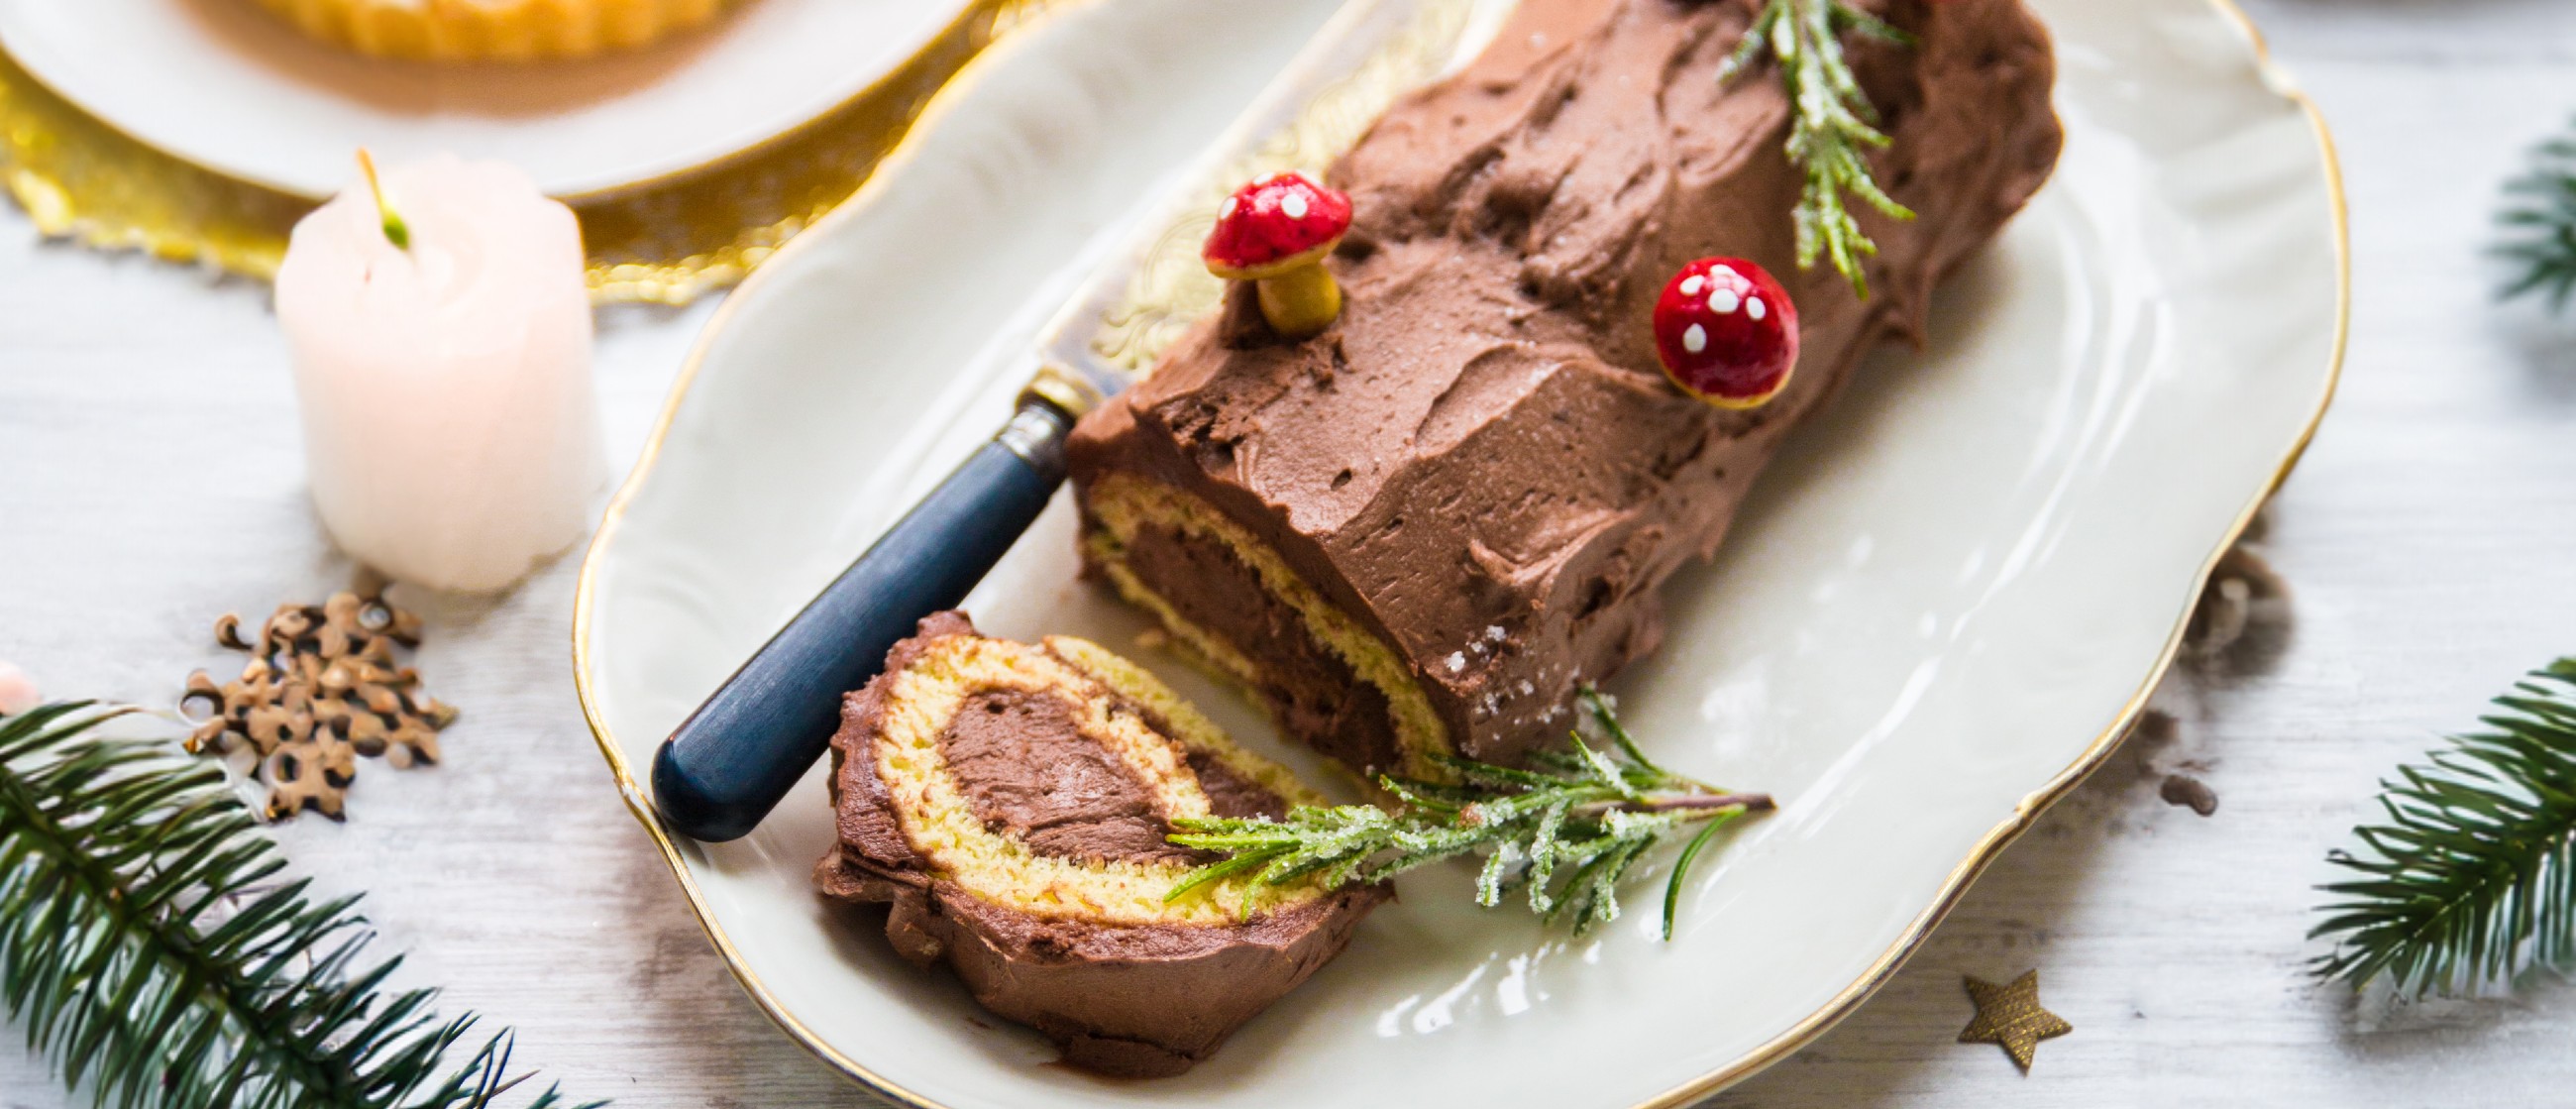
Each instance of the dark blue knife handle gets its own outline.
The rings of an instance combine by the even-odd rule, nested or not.
[[[879,672],[892,645],[913,633],[922,616],[957,606],[1039,515],[1066,474],[1062,445],[1073,421],[1057,407],[1029,396],[1003,430],[949,475],[740,668],[660,746],[651,777],[656,805],[670,827],[700,841],[725,841],[749,834],[824,751],[839,722],[843,693],[858,689]]]

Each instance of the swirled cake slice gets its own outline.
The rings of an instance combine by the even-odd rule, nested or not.
[[[839,842],[816,870],[821,892],[840,901],[890,903],[886,935],[909,961],[950,965],[984,1007],[1055,1039],[1071,1064],[1115,1075],[1177,1074],[1215,1050],[1228,1035],[1341,951],[1362,915],[1391,894],[1381,887],[1262,886],[1242,877],[1210,883],[1173,902],[1164,898],[1185,874],[1211,858],[1166,842],[1171,820],[1190,816],[1282,816],[1291,805],[1325,803],[1284,768],[1243,750],[1149,673],[1085,640],[1052,636],[1035,646],[980,636],[962,613],[938,613],[892,651],[883,674],[847,698],[832,753]]]

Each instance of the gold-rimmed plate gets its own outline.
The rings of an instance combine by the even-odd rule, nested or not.
[[[364,145],[389,162],[445,151],[508,161],[529,172],[548,194],[570,198],[628,190],[723,160],[783,135],[857,97],[991,0],[738,0],[715,23],[633,51],[587,59],[526,64],[439,64],[371,59],[306,37],[250,0],[0,0],[0,47],[46,87],[129,136],[205,169],[300,197],[326,198],[350,181],[352,151]]]
[[[2212,0],[2034,0],[2059,45],[2066,154],[2049,188],[1937,298],[1927,350],[1881,354],[1765,475],[1719,558],[1676,579],[1666,648],[1618,679],[1625,715],[1659,757],[1687,773],[1776,793],[1784,804],[1696,870],[1674,942],[1643,912],[1579,944],[1513,913],[1473,909],[1467,872],[1413,875],[1342,957],[1183,1078],[1112,1085],[1054,1066],[1043,1040],[984,1017],[949,977],[918,971],[820,905],[806,879],[833,836],[818,770],[750,839],[714,847],[672,839],[653,823],[639,774],[670,727],[1006,412],[1027,337],[1170,167],[1181,166],[1335,5],[1327,0],[1222,7],[1197,0],[1089,0],[1028,29],[970,66],[862,195],[774,260],[713,323],[586,559],[575,619],[576,680],[602,751],[718,948],[761,1006],[827,1063],[893,1097],[921,1105],[1677,1105],[1750,1074],[1813,1038],[1882,983],[2000,849],[2108,754],[2167,665],[2208,571],[2289,467],[2324,413],[2341,358],[2347,278],[2340,187],[2323,130],[2232,9]],[[1125,646],[1143,624],[1075,578],[1071,514],[1059,503],[967,602],[982,626],[1005,636],[1067,631]],[[1294,757],[1238,698],[1152,653],[1141,657],[1249,743]]]

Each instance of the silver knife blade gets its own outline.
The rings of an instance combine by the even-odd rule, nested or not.
[[[1077,418],[1139,380],[1174,339],[1221,304],[1225,284],[1205,270],[1199,250],[1224,199],[1246,181],[1292,170],[1317,175],[1354,144],[1396,98],[1461,65],[1483,47],[1517,0],[1350,0],[1238,118],[1141,225],[1154,230],[1126,257],[1095,272],[1039,335],[1039,366],[1026,391]]]

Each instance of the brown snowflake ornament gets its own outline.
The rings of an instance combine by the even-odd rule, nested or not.
[[[418,673],[397,663],[393,650],[418,646],[421,626],[418,618],[375,597],[341,591],[318,606],[284,604],[262,626],[256,640],[243,638],[241,618],[229,613],[216,623],[217,643],[251,655],[238,679],[219,685],[202,670],[190,676],[181,709],[208,713],[186,743],[192,753],[224,755],[247,750],[253,757],[252,777],[268,789],[266,815],[275,821],[309,809],[343,820],[345,796],[359,757],[382,758],[400,768],[435,763],[439,756],[436,733],[454,720],[457,711],[420,691]]]

